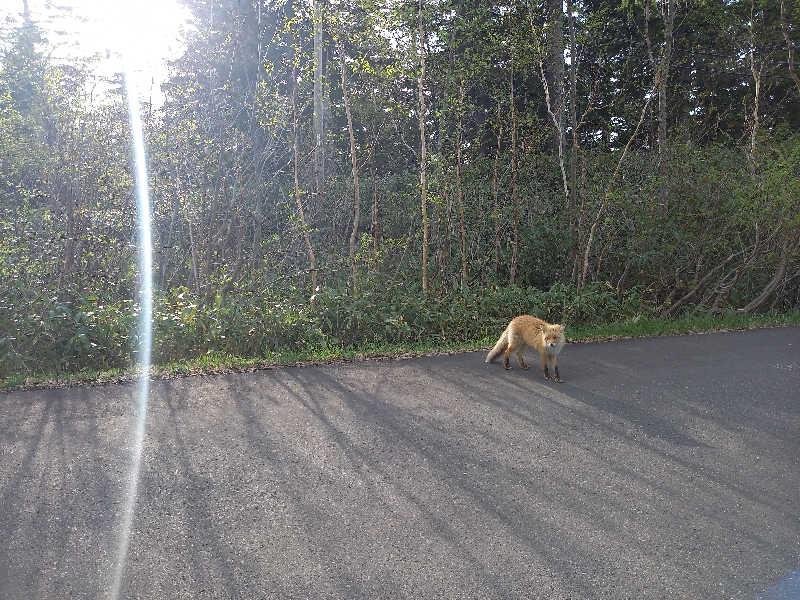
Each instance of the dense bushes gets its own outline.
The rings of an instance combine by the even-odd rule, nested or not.
[[[590,259],[590,284],[577,291],[572,275],[570,224],[564,198],[557,193],[557,179],[537,179],[534,167],[552,169],[553,162],[532,154],[521,178],[519,286],[508,286],[508,206],[501,215],[487,212],[492,199],[477,177],[466,193],[468,277],[461,292],[458,219],[451,214],[448,233],[444,201],[432,204],[431,291],[425,297],[418,286],[421,237],[415,223],[416,199],[410,176],[386,182],[387,201],[381,215],[382,235],[377,253],[366,231],[356,257],[361,283],[359,296],[353,297],[346,278],[350,271],[344,243],[326,247],[315,230],[321,286],[312,299],[302,252],[283,265],[256,256],[236,274],[223,264],[204,285],[189,276],[190,288],[172,283],[162,270],[169,259],[191,273],[191,253],[175,247],[164,253],[163,232],[156,231],[156,282],[160,289],[154,310],[153,361],[164,364],[218,352],[245,357],[263,357],[276,352],[375,347],[390,344],[460,343],[495,336],[511,315],[526,312],[570,324],[604,323],[643,314],[675,317],[685,312],[721,312],[741,308],[760,294],[767,299],[758,309],[794,310],[800,302],[797,266],[800,223],[796,175],[800,160],[800,139],[790,136],[761,158],[761,177],[753,179],[739,150],[675,145],[668,207],[656,203],[657,181],[647,174],[646,155],[633,154],[602,220]],[[15,211],[0,205],[0,376],[126,368],[135,358],[138,312],[133,298],[136,281],[130,222],[105,218],[100,227],[86,226],[69,276],[59,277],[64,261],[58,246],[59,222],[47,206],[32,209],[27,205]],[[610,157],[589,157],[583,202],[584,232],[596,208]],[[494,218],[504,223],[496,271],[494,261]],[[434,200],[442,183],[432,176]],[[298,237],[281,242],[300,248]],[[487,165],[475,165],[476,173],[485,173]]]
[[[590,285],[577,294],[570,288],[559,283],[548,291],[516,287],[492,288],[449,296],[423,296],[398,284],[368,291],[355,298],[343,291],[324,290],[315,297],[314,307],[298,298],[278,300],[252,296],[233,296],[226,302],[206,305],[182,288],[157,301],[154,313],[153,362],[161,364],[218,352],[244,357],[263,357],[273,352],[305,352],[327,348],[346,349],[401,344],[468,342],[498,335],[513,314],[532,313],[549,320],[574,324],[618,320],[648,311],[633,291],[619,301],[607,285]],[[129,367],[136,353],[138,309],[132,302],[102,303],[94,295],[76,306],[44,298],[29,304],[23,315],[4,306],[0,315],[0,378],[22,373],[77,371],[83,369],[99,370]]]
[[[301,253],[284,266],[256,258],[233,279],[228,270],[212,271],[205,286],[189,278],[192,288],[171,285],[160,270],[169,256],[156,255],[156,280],[161,286],[154,309],[153,362],[168,363],[219,352],[242,357],[264,357],[275,352],[308,352],[399,344],[461,343],[495,336],[511,316],[525,312],[572,325],[602,323],[657,313],[672,318],[686,312],[722,312],[743,307],[760,294],[768,298],[758,309],[794,310],[800,301],[797,265],[800,224],[796,174],[800,160],[800,139],[791,136],[762,158],[760,179],[750,176],[740,151],[675,145],[668,207],[659,206],[653,194],[658,182],[646,174],[646,156],[634,153],[603,218],[590,259],[590,283],[578,291],[571,277],[570,226],[564,198],[551,188],[559,182],[536,179],[533,164],[552,169],[553,165],[534,155],[519,182],[521,192],[519,286],[508,286],[509,235],[500,240],[498,270],[494,270],[494,218],[507,225],[511,215],[486,213],[491,199],[478,177],[466,193],[468,278],[461,292],[457,215],[451,215],[448,245],[444,203],[433,204],[431,291],[425,297],[418,286],[420,234],[414,223],[417,199],[408,177],[386,182],[387,203],[382,213],[382,235],[377,253],[367,232],[356,257],[361,274],[360,295],[350,294],[345,245],[324,246],[317,237],[321,287],[312,298]],[[38,373],[127,368],[135,358],[138,314],[132,291],[136,286],[133,247],[122,242],[131,237],[131,223],[106,219],[101,228],[87,227],[73,273],[61,283],[57,276],[64,261],[57,249],[59,223],[47,208],[11,210],[0,210],[0,378]],[[590,220],[596,208],[609,157],[590,157],[584,202],[585,223]],[[189,252],[172,248],[172,261],[190,270]],[[475,165],[476,172],[485,172],[487,165]],[[434,193],[442,183],[433,178]],[[156,245],[164,237],[156,230]]]

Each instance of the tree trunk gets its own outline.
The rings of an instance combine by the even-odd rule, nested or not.
[[[755,53],[755,29],[754,0],[751,0],[750,25],[751,29],[750,36],[749,62],[752,76],[754,81],[754,100],[752,113],[753,123],[751,133],[749,157],[751,166],[751,174],[755,178],[757,169],[757,160],[756,155],[757,137],[760,124],[759,116],[760,108],[760,92],[761,84],[764,68],[764,60],[759,60],[759,68],[756,70]]]
[[[460,288],[463,293],[467,280],[466,230],[465,223],[465,215],[463,201],[463,193],[461,177],[462,147],[463,119],[464,83],[462,79],[459,88],[458,121],[457,148],[456,175],[457,197],[460,221],[461,247],[462,269],[461,268]]]
[[[452,208],[452,194],[450,194],[446,182],[443,189],[443,209],[445,212],[442,248],[441,271],[443,286],[447,280],[447,265],[449,260],[450,250],[450,227]]]
[[[338,39],[336,43],[340,59],[341,85],[348,127],[350,145],[351,165],[354,189],[353,212],[353,224],[349,242],[349,261],[351,265],[353,289],[353,295],[357,296],[358,292],[357,269],[355,258],[355,252],[357,240],[360,205],[360,195],[358,173],[357,153],[347,83],[345,57]]]
[[[373,249],[376,255],[376,260],[379,246],[380,229],[379,226],[379,211],[377,187],[377,166],[375,163],[373,157],[373,193],[372,216],[371,220],[373,241]],[[377,270],[377,259],[374,266]]]
[[[788,70],[791,77],[794,82],[799,95],[800,93],[800,78],[794,68],[793,53],[793,43],[789,35],[788,25],[785,13],[784,0],[781,0],[780,7],[780,16],[782,32],[787,46],[788,58]]]
[[[562,182],[565,199],[568,203],[570,197],[564,161],[563,134],[563,109],[559,115],[553,109],[553,105],[550,92],[550,87],[547,80],[542,62],[539,61],[540,74],[542,79],[547,109],[557,131],[557,135],[560,141],[557,147],[557,151]]]
[[[662,13],[664,25],[664,34],[665,44],[660,66],[660,70],[658,94],[658,141],[660,185],[659,190],[660,202],[664,213],[668,210],[667,156],[667,91],[672,50],[673,46],[673,34],[675,10],[675,0],[662,0]]]
[[[61,270],[57,282],[57,290],[61,290],[62,286],[70,276],[75,258],[75,252],[77,232],[75,212],[76,200],[71,184],[66,186],[66,200],[65,204],[66,220],[65,243]]]
[[[294,194],[300,222],[309,260],[312,279],[312,306],[313,304],[313,295],[317,290],[317,272],[315,255],[311,244],[310,237],[304,214],[299,185],[299,130],[297,109],[296,105],[297,75],[296,50],[292,58],[292,77],[291,100],[293,123],[293,149],[294,183]]]
[[[652,50],[652,44],[649,32],[650,10],[650,0],[644,0],[644,30],[647,49],[648,56],[651,66],[655,69],[657,67]]]
[[[322,52],[323,14],[321,6],[322,0],[313,0],[314,51],[314,96],[313,100],[314,110],[313,118],[314,126],[314,166],[315,190],[317,194],[321,193],[324,171],[325,151],[324,144],[324,110],[322,81],[323,77]]]
[[[175,192],[172,196],[172,213],[168,232],[166,238],[166,244],[163,244],[164,249],[163,254],[164,258],[159,265],[159,288],[163,290],[166,285],[168,272],[170,264],[170,257],[172,254],[172,248],[174,244],[175,231],[175,227],[178,217],[180,205],[180,184],[176,175],[176,187]]]
[[[195,294],[199,294],[200,285],[198,271],[198,259],[196,246],[194,240],[193,230],[191,216],[187,216],[187,221],[189,233],[192,273],[192,278],[194,285]]]
[[[423,294],[427,293],[428,286],[427,263],[429,226],[427,208],[426,155],[425,119],[424,83],[425,71],[425,40],[423,26],[423,0],[418,0],[418,57],[419,61],[418,84],[420,145],[420,188],[423,231],[422,266],[422,284]]]
[[[569,73],[570,87],[569,91],[570,101],[570,125],[572,132],[572,140],[570,162],[570,214],[572,234],[571,252],[573,265],[577,265],[578,255],[578,225],[577,192],[577,167],[578,129],[576,103],[577,92],[576,87],[577,61],[574,17],[573,13],[572,0],[567,0],[567,6],[570,41],[570,68]],[[577,269],[573,267],[573,273],[577,275]]]
[[[495,275],[499,274],[499,259],[500,237],[501,215],[499,202],[498,181],[498,177],[502,135],[503,132],[502,127],[501,103],[498,97],[497,106],[497,145],[494,164],[493,177],[493,190],[494,210],[493,212],[495,220],[494,227],[494,251]]]
[[[547,54],[548,66],[548,73],[551,83],[553,111],[556,130],[553,147],[561,151],[563,147],[564,80],[563,0],[548,0]]]
[[[512,66],[511,73],[510,100],[511,124],[511,184],[510,182],[513,211],[513,230],[512,253],[509,275],[510,282],[513,286],[516,281],[516,272],[518,256],[518,232],[519,216],[518,197],[516,187],[517,174],[516,153],[516,117],[514,87],[514,70]]]

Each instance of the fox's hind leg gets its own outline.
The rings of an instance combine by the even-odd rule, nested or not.
[[[511,338],[509,338],[509,342],[504,352],[504,368],[507,370],[511,370],[511,367],[509,363],[509,357],[511,353],[514,349]]]
[[[513,352],[517,352],[520,364],[523,368],[527,368],[521,358],[521,353],[525,345],[523,341],[519,336],[515,334],[513,330],[509,328],[507,335],[508,344],[504,354],[504,366],[506,370],[510,370],[509,358]]]
[[[523,356],[523,352],[525,348],[525,346],[524,345],[520,345],[517,354],[518,361],[521,368],[526,370],[530,367],[525,363]]]

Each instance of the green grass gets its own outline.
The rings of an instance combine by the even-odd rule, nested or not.
[[[762,314],[730,313],[722,315],[692,314],[674,319],[650,318],[634,318],[614,323],[582,326],[568,328],[568,340],[573,341],[584,341],[614,339],[632,337],[643,337],[716,331],[755,329],[765,327],[800,325],[800,310],[789,313],[766,313]]]
[[[380,345],[368,345],[358,348],[327,348],[305,352],[287,351],[270,353],[262,357],[241,357],[221,352],[210,352],[193,359],[152,366],[152,376],[157,378],[233,372],[244,372],[273,367],[328,363],[381,358],[399,358],[482,350],[491,346],[497,339],[493,336],[467,342],[451,343],[430,342],[414,344]],[[730,313],[718,316],[698,314],[671,319],[637,317],[613,323],[589,325],[567,326],[567,338],[569,342],[601,341],[624,338],[647,337],[693,333],[753,329],[767,327],[800,326],[800,310],[789,313],[770,313],[758,314]],[[59,387],[91,383],[99,384],[131,381],[136,376],[135,369],[107,371],[84,370],[80,372],[7,377],[0,382],[0,390]]]

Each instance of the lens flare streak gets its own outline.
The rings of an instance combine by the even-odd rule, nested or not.
[[[152,341],[152,258],[150,205],[144,139],[137,92],[128,74],[130,70],[126,69],[125,84],[132,139],[137,205],[137,223],[139,278],[139,294],[140,310],[138,328],[138,373],[137,400],[135,406],[135,427],[132,448],[131,465],[119,530],[120,535],[111,591],[111,598],[115,600],[120,597],[126,563],[140,472],[149,396],[149,377]]]

